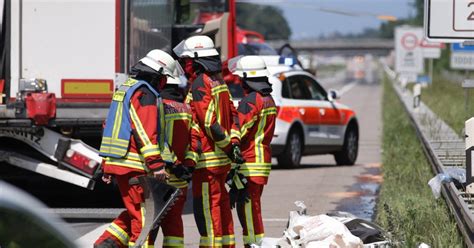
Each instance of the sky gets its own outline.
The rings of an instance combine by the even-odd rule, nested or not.
[[[273,5],[281,8],[293,32],[291,39],[301,39],[318,37],[321,35],[328,35],[336,31],[342,33],[360,33],[365,28],[378,28],[382,21],[369,14],[384,15],[390,15],[401,18],[416,14],[410,4],[414,0],[289,0],[285,1],[281,0],[261,0],[259,1],[250,1],[255,3]],[[320,8],[341,11],[363,16],[350,16],[319,11]]]

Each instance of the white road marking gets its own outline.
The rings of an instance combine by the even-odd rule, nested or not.
[[[87,233],[79,238],[75,240],[76,243],[79,248],[90,248],[95,240],[101,235],[110,224],[111,223],[107,223],[107,224],[100,225],[100,226]]]
[[[339,92],[341,96],[348,92],[349,91],[358,84],[357,83],[357,82],[354,81],[346,85],[339,90]]]
[[[287,222],[288,220],[289,219],[274,218],[264,218],[263,221],[266,222]]]

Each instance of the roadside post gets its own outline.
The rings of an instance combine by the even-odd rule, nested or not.
[[[466,192],[472,194],[474,194],[474,179],[473,177],[474,173],[473,169],[474,149],[474,117],[471,118],[465,122],[465,129],[466,137],[465,141],[466,147],[465,146],[466,160]]]
[[[413,94],[414,98],[413,99],[413,108],[417,110],[420,105],[421,99],[421,85],[420,83],[416,83],[414,86],[413,90]]]
[[[405,77],[401,77],[400,80],[401,85],[403,93],[407,92],[406,91],[406,88],[408,83],[408,79]]]

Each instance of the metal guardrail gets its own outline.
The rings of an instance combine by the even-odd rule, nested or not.
[[[385,71],[391,80],[391,84],[409,116],[412,123],[415,128],[418,137],[423,145],[423,149],[435,173],[443,173],[448,167],[460,167],[465,168],[466,159],[465,146],[465,142],[442,120],[424,104],[421,102],[417,109],[413,109],[413,95],[408,91],[404,91],[399,84],[396,83],[396,73],[386,66]],[[468,247],[474,247],[474,194],[466,193],[465,189],[456,187],[454,183],[442,184],[442,194],[450,210],[454,216],[458,227]]]

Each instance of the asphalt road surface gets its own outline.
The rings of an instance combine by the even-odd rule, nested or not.
[[[336,166],[332,155],[303,157],[301,168],[294,169],[280,169],[274,165],[268,185],[264,188],[262,206],[266,237],[280,237],[286,226],[289,212],[296,209],[294,202],[299,200],[304,202],[307,206],[308,214],[313,215],[337,211],[346,211],[366,219],[371,219],[373,216],[377,191],[382,179],[380,172],[381,160],[381,88],[379,84],[362,84],[351,82],[343,84],[321,79],[321,83],[327,88],[334,88],[343,91],[341,102],[353,108],[357,112],[360,129],[359,154],[356,166]],[[79,223],[69,223],[77,232],[77,241],[84,247],[91,247],[92,242],[107,228],[107,223]],[[188,201],[183,216],[185,227],[185,241],[186,247],[198,247],[199,237],[192,213],[191,201]],[[241,228],[238,219],[234,213],[237,247],[242,247]],[[157,241],[158,248],[161,241],[161,234]]]

